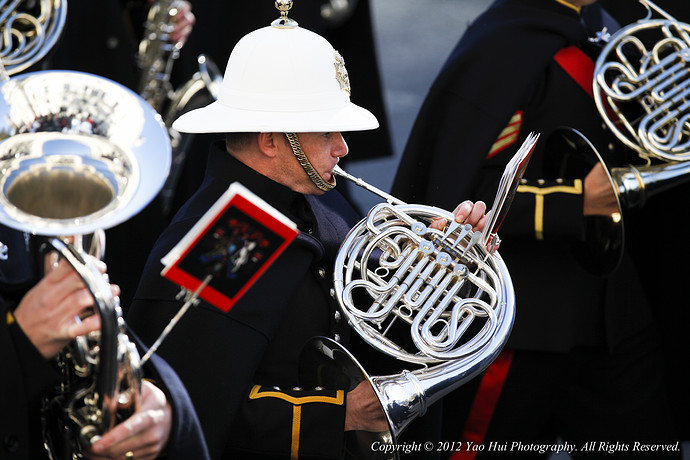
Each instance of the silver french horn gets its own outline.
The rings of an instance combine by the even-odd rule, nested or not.
[[[611,36],[596,61],[594,75],[594,96],[598,110],[609,128],[619,140],[645,160],[659,160],[665,162],[684,162],[690,160],[690,105],[687,101],[690,94],[690,25],[680,22],[649,0],[638,0],[648,11],[647,17],[621,29]],[[643,196],[638,200],[627,200],[631,206],[643,203]],[[651,19],[653,12],[657,13],[661,18]]]
[[[690,180],[690,74],[690,25],[681,22],[649,0],[638,0],[647,10],[647,16],[611,34],[601,33],[600,38],[605,44],[595,63],[593,82],[593,95],[598,110],[605,124],[622,144],[637,154],[639,161],[634,164],[607,165],[600,154],[584,135],[573,129],[563,130],[560,134],[563,142],[580,150],[588,163],[604,163],[617,198],[619,211],[608,224],[600,226],[591,242],[599,248],[591,255],[601,263],[588,266],[592,272],[609,273],[617,267],[623,252],[625,234],[624,217],[627,210],[643,207],[649,198]]]
[[[19,0],[12,2],[3,2],[0,6],[0,59],[8,75],[14,75],[26,70],[38,63],[47,55],[57,42],[65,25],[67,9],[66,0]]]
[[[160,116],[139,96],[123,86],[107,79],[86,73],[66,71],[43,71],[17,75],[11,78],[4,72],[0,86],[0,222],[25,233],[46,237],[46,251],[54,251],[71,264],[87,286],[93,298],[95,313],[100,316],[101,330],[79,337],[58,356],[57,363],[62,378],[54,393],[45,399],[43,406],[44,443],[50,459],[83,459],[82,450],[117,423],[118,417],[134,410],[138,402],[141,377],[138,352],[126,334],[118,297],[112,297],[109,285],[86,253],[99,256],[104,248],[103,231],[128,219],[144,208],[156,195],[166,179],[170,166],[170,139]],[[92,239],[92,250],[88,250],[84,241]]]
[[[538,136],[531,134],[506,168],[484,232],[474,231],[471,226],[458,224],[451,213],[432,206],[407,204],[337,168],[333,172],[382,197],[387,201],[372,208],[366,218],[353,227],[339,249],[334,270],[335,296],[348,323],[368,344],[385,354],[418,368],[393,375],[370,376],[362,364],[341,344],[325,337],[314,338],[304,348],[300,364],[300,379],[303,387],[320,387],[350,390],[365,380],[372,386],[387,417],[389,429],[384,433],[354,432],[346,448],[354,458],[398,458],[394,448],[389,449],[412,420],[424,414],[429,406],[485,370],[503,348],[511,331],[515,313],[515,302],[512,282],[506,266],[497,251],[500,241],[496,233],[507,212]],[[446,219],[447,225],[443,231],[431,228],[430,223],[439,217]],[[379,450],[370,449],[373,443],[383,447]]]

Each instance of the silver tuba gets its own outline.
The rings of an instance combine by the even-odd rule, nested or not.
[[[57,363],[63,378],[53,394],[43,402],[44,443],[51,458],[82,458],[81,451],[113,426],[121,409],[133,410],[137,403],[141,376],[137,351],[126,335],[119,302],[100,273],[87,258],[85,246],[77,243],[92,235],[97,243],[102,230],[127,220],[146,206],[162,187],[170,166],[170,139],[161,118],[142,98],[123,86],[104,78],[79,72],[61,71],[45,71],[22,74],[5,80],[0,85],[0,172],[0,220],[6,225],[27,233],[47,237],[47,250],[57,252],[72,265],[90,290],[101,325],[101,330],[78,338],[58,356]],[[92,246],[96,256],[103,249],[103,242]]]
[[[353,432],[346,448],[356,458],[384,458],[397,457],[394,449],[371,450],[372,442],[391,446],[412,420],[424,414],[429,406],[485,370],[505,345],[513,324],[515,301],[511,278],[501,257],[496,251],[500,243],[496,232],[507,212],[538,136],[531,134],[506,168],[484,232],[474,231],[470,225],[457,224],[451,213],[432,206],[406,204],[337,168],[333,172],[381,196],[387,201],[376,206],[349,232],[337,255],[334,273],[335,296],[349,325],[372,347],[403,362],[416,365],[419,369],[386,376],[371,376],[345,347],[325,337],[312,338],[303,351],[300,364],[301,386],[334,388],[350,390],[363,381],[368,381],[377,395],[388,420],[389,430],[383,433]],[[431,228],[429,224],[439,216],[449,223],[443,231]]]

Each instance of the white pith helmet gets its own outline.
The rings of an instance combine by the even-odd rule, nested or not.
[[[192,133],[261,132],[341,132],[376,129],[379,125],[377,119],[371,112],[350,102],[350,84],[342,57],[323,37],[300,27],[293,21],[287,19],[285,10],[282,18],[271,25],[254,31],[244,36],[236,45],[230,55],[217,101],[207,106],[185,113],[173,123],[173,128],[180,132]]]

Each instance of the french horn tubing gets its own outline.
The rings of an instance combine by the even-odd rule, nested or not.
[[[646,164],[610,167],[613,185],[623,209],[643,207],[647,198],[690,179],[690,77],[690,26],[677,20],[649,0],[638,0],[647,8],[648,14],[646,18],[623,28],[612,36],[598,57],[594,73],[594,95],[597,108],[607,126],[624,145],[636,152]],[[661,19],[651,19],[652,11],[660,15]]]
[[[618,204],[618,212],[605,222],[600,218],[595,225],[585,268],[597,274],[606,274],[615,270],[621,259],[625,242],[624,218],[627,210],[643,207],[649,198],[690,180],[690,76],[690,25],[680,22],[650,0],[638,0],[647,10],[647,16],[611,34],[600,34],[605,44],[595,63],[593,81],[593,93],[596,106],[605,124],[622,144],[637,154],[639,161],[635,164],[607,165],[598,151],[584,135],[575,129],[565,128],[556,133],[564,143],[579,149],[584,160],[589,164],[602,163],[605,167]]]
[[[16,0],[12,2],[3,1],[0,5],[0,59],[8,75],[15,75],[28,69],[41,61],[57,43],[64,27],[66,19],[67,7],[67,0]]]
[[[452,213],[432,206],[407,204],[336,167],[334,173],[384,198],[386,202],[374,206],[365,218],[350,230],[337,255],[334,272],[334,294],[349,325],[372,347],[405,363],[415,365],[418,369],[387,376],[370,376],[362,364],[340,343],[325,337],[315,337],[304,347],[300,364],[300,379],[303,387],[320,387],[350,390],[365,380],[372,386],[387,417],[389,429],[382,433],[354,432],[355,440],[346,447],[357,458],[389,458],[371,450],[372,441],[391,445],[414,418],[424,415],[429,406],[479,374],[495,359],[507,340],[513,324],[515,303],[512,281],[504,262],[497,251],[499,244],[497,231],[506,213],[539,135],[530,135],[506,169],[484,231],[474,231],[471,226],[455,222]],[[438,230],[430,227],[430,223],[439,216],[447,221],[446,229]]]
[[[656,159],[668,162],[680,162],[690,160],[690,51],[690,25],[680,22],[649,0],[638,0],[648,11],[647,17],[623,28],[612,35],[596,61],[594,75],[594,95],[598,110],[609,128],[621,142],[645,159]],[[661,19],[651,19],[652,11],[660,15]]]

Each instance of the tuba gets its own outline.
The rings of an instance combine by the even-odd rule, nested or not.
[[[10,78],[5,72],[0,84],[0,221],[7,226],[46,239],[46,251],[55,252],[68,261],[83,280],[93,298],[96,313],[100,316],[101,330],[76,339],[56,358],[61,381],[53,393],[44,400],[42,414],[44,442],[50,459],[80,459],[82,450],[117,423],[118,417],[127,415],[136,408],[141,380],[138,352],[125,333],[124,322],[118,298],[112,296],[108,283],[86,254],[86,240],[91,239],[91,254],[97,256],[104,250],[103,231],[128,219],[145,207],[155,196],[163,185],[170,167],[170,139],[160,116],[139,96],[123,86],[104,78],[80,72],[62,71],[42,71],[22,74]],[[63,8],[65,2],[54,2]]]
[[[385,354],[419,368],[388,376],[370,376],[362,364],[344,347],[337,342],[324,337],[313,338],[304,348],[300,362],[300,383],[305,387],[322,387],[350,390],[365,380],[371,385],[387,418],[389,429],[384,433],[352,432],[346,448],[356,458],[398,458],[393,445],[412,420],[424,414],[429,406],[484,371],[505,345],[513,325],[515,300],[510,274],[497,251],[500,241],[496,233],[507,212],[538,136],[530,135],[507,167],[484,231],[474,231],[470,225],[457,224],[451,213],[432,206],[406,204],[336,167],[334,173],[384,198],[386,202],[377,205],[349,232],[336,257],[334,276],[335,296],[348,323],[366,343]],[[429,224],[439,216],[449,223],[443,231],[431,228]],[[372,450],[371,445],[381,446],[381,451]]]
[[[592,267],[592,271],[610,272],[618,266],[624,245],[624,214],[626,210],[643,207],[649,198],[690,180],[690,65],[690,25],[680,22],[649,0],[638,0],[647,10],[646,17],[624,27],[612,35],[601,33],[600,38],[605,44],[594,66],[593,93],[596,106],[605,124],[622,144],[638,155],[639,163],[606,167],[620,210],[608,225],[599,225],[591,240],[597,248],[595,258],[605,261],[600,268]],[[571,128],[562,132],[562,142],[580,151],[587,161],[606,165],[599,153],[582,134]]]

